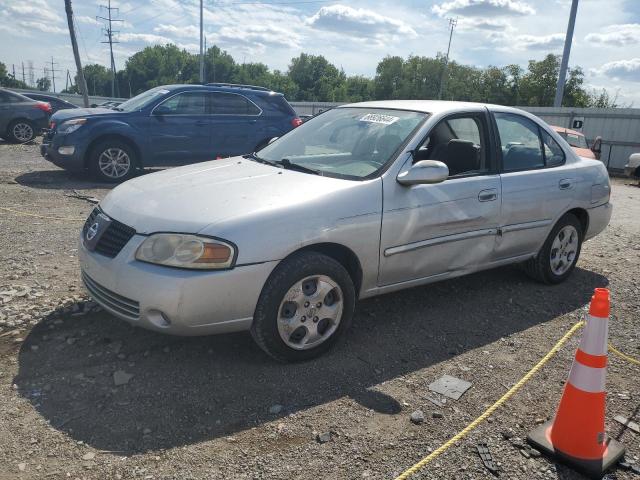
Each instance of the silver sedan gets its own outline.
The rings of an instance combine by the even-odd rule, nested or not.
[[[135,325],[176,335],[198,335],[249,330],[258,344],[275,359],[286,361],[309,359],[329,349],[350,325],[357,300],[507,264],[522,263],[530,276],[549,285],[564,281],[576,266],[582,243],[604,230],[611,216],[609,177],[603,163],[578,157],[564,140],[537,117],[516,109],[492,105],[426,101],[380,101],[341,106],[317,116],[253,154],[182,167],[136,178],[116,187],[89,216],[79,241],[82,278],[92,297],[112,314]]]

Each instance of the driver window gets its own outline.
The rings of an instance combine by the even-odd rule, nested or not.
[[[434,127],[415,153],[414,162],[422,160],[436,160],[444,163],[449,167],[450,176],[467,175],[485,172],[489,170],[484,125],[481,115],[475,114],[471,115],[458,115],[443,120]]]

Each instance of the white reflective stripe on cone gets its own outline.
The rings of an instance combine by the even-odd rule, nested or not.
[[[574,360],[568,380],[573,386],[581,390],[592,393],[599,393],[605,391],[606,368],[595,368],[586,366],[577,361]]]
[[[591,316],[587,314],[586,319],[586,324],[579,348],[585,353],[592,355],[607,355],[608,321],[609,320]]]

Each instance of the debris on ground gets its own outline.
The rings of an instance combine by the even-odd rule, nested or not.
[[[134,375],[126,372],[122,370],[119,370],[113,373],[113,377],[114,385],[116,386],[120,386],[128,384],[128,383]]]
[[[499,468],[495,462],[489,449],[487,443],[479,443],[476,445],[476,449],[481,459],[484,466],[495,476],[499,476]]]
[[[472,385],[472,383],[449,375],[445,375],[428,385],[429,390],[440,394],[451,399],[458,400]]]
[[[627,428],[637,433],[640,433],[640,425],[637,423],[633,421],[628,418],[621,415],[614,416],[614,420],[621,424]]]
[[[424,423],[425,419],[425,417],[424,413],[420,410],[415,410],[417,411],[412,412],[410,416],[410,421],[415,424],[420,424]]]

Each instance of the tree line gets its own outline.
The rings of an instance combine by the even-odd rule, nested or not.
[[[482,68],[465,65],[450,60],[447,64],[442,56],[430,57],[412,55],[407,58],[387,56],[378,63],[375,76],[371,78],[359,75],[349,76],[322,56],[303,53],[291,59],[287,71],[272,70],[264,63],[239,63],[227,52],[214,45],[205,51],[206,82],[240,83],[263,86],[284,93],[289,101],[348,102],[389,99],[433,99],[438,97],[441,79],[443,79],[442,99],[526,106],[551,106],[554,100],[556,84],[559,72],[560,57],[550,54],[540,61],[530,60],[526,69],[514,64],[501,67],[493,66]],[[129,97],[160,85],[180,83],[194,84],[199,82],[199,55],[190,53],[172,44],[147,47],[131,56],[116,74],[115,91],[117,97]],[[579,67],[569,68],[562,106],[575,107],[616,107],[616,100],[605,90],[600,91],[588,90],[584,84],[584,70]],[[100,64],[90,64],[83,67],[90,95],[111,96],[111,71]],[[4,64],[0,63],[0,85],[18,88],[27,88],[6,72]],[[38,79],[38,89],[48,90],[50,86],[47,78]],[[69,89],[69,93],[78,93],[75,85]]]

